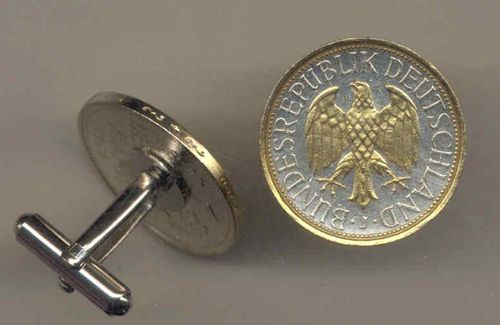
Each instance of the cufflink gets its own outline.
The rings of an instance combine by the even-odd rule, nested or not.
[[[197,255],[210,255],[223,253],[235,242],[241,221],[241,214],[237,198],[221,167],[208,151],[187,130],[164,113],[141,100],[114,92],[104,92],[96,95],[85,104],[80,113],[78,121],[80,134],[93,162],[106,182],[115,193],[120,193],[117,198],[76,241],[72,241],[38,214],[26,214],[20,217],[15,228],[17,240],[33,252],[58,274],[61,287],[69,293],[76,289],[109,315],[124,315],[131,307],[131,291],[125,284],[100,265],[141,221],[154,233],[173,246]]]
[[[351,38],[327,44],[311,52],[298,61],[280,80],[270,97],[262,120],[260,138],[260,155],[266,179],[277,200],[288,214],[303,227],[321,238],[342,244],[364,246],[385,244],[401,239],[414,233],[435,217],[445,207],[457,186],[464,164],[466,145],[465,123],[460,105],[448,82],[430,62],[406,47],[392,42],[370,38]]]

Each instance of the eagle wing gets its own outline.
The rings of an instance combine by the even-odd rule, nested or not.
[[[379,129],[377,133],[376,145],[383,151],[388,159],[396,165],[409,171],[416,163],[418,156],[420,141],[420,136],[419,123],[415,105],[407,95],[397,88],[388,84],[386,87],[390,96],[390,103],[378,113],[378,123]]]
[[[318,95],[311,104],[306,123],[305,134],[307,153],[310,167],[315,173],[324,169],[340,158],[341,152],[349,145],[347,137],[345,133],[346,125],[346,115],[339,107],[335,105],[335,100],[338,87],[332,87],[327,89]]]

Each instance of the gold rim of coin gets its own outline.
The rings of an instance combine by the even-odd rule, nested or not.
[[[457,186],[463,168],[466,150],[466,137],[465,124],[459,103],[453,91],[444,77],[433,65],[421,56],[405,46],[390,41],[372,38],[350,38],[329,43],[318,48],[303,57],[289,69],[276,86],[269,97],[261,123],[261,127],[259,136],[260,154],[261,161],[266,179],[274,195],[284,210],[299,224],[314,234],[327,240],[347,245],[366,246],[378,245],[396,241],[416,232],[439,213],[449,201]],[[318,223],[309,218],[297,207],[293,203],[287,195],[279,181],[271,159],[271,135],[275,112],[278,108],[281,97],[299,72],[304,71],[312,63],[325,55],[339,52],[346,49],[364,48],[376,48],[400,55],[412,63],[416,64],[427,72],[438,86],[441,94],[446,94],[445,102],[453,116],[453,126],[455,133],[455,149],[453,162],[448,180],[444,188],[426,211],[403,226],[380,234],[371,235],[349,234],[323,227]]]

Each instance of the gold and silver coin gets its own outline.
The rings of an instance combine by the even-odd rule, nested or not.
[[[348,39],[326,45],[305,56],[288,71],[271,94],[262,121],[260,137],[260,154],[266,178],[276,198],[290,216],[309,231],[328,240],[351,245],[373,245],[387,243],[404,237],[418,230],[441,211],[453,193],[462,171],[465,153],[465,127],[459,103],[448,83],[433,65],[406,47],[386,41],[374,39]]]

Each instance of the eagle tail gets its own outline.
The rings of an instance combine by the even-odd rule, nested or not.
[[[373,187],[373,183],[372,179],[371,170],[369,164],[362,166],[356,166],[355,169],[354,181],[352,194],[348,199],[352,201],[356,201],[364,208],[369,204],[372,199],[378,199]]]

